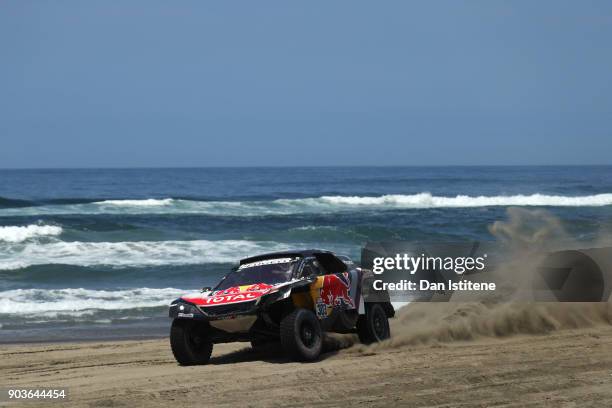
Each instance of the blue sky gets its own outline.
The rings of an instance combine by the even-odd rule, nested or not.
[[[90,1],[39,2],[18,0],[0,3],[0,167],[95,167],[301,165],[611,164],[612,140],[612,2],[570,1],[368,1],[297,2],[239,1],[226,2]]]

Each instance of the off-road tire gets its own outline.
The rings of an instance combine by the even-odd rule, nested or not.
[[[366,314],[359,317],[357,324],[357,333],[361,343],[368,344],[381,341],[390,338],[390,329],[387,315],[382,305],[375,303],[366,305]]]
[[[313,312],[304,308],[299,308],[294,310],[282,319],[280,326],[280,336],[281,344],[286,354],[291,358],[298,361],[312,361],[317,359],[321,353],[323,342],[323,333],[319,321]]]
[[[171,327],[170,336],[170,342],[172,351],[175,358],[180,365],[201,365],[209,362],[213,347],[213,343],[205,339],[207,326],[197,322],[181,319],[174,319]]]

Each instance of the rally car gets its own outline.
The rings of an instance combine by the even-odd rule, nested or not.
[[[171,350],[180,365],[206,364],[209,360],[215,343],[248,341],[255,349],[278,341],[289,358],[300,361],[316,361],[322,350],[324,332],[357,333],[362,343],[370,343],[390,338],[389,319],[395,313],[387,292],[372,292],[370,282],[374,275],[369,271],[358,267],[349,259],[324,250],[305,250],[270,253],[244,259],[213,288],[205,288],[198,292],[187,294],[170,303],[169,316],[173,319],[170,335]]]

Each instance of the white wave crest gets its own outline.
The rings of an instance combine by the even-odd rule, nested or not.
[[[62,228],[58,226],[46,225],[28,225],[26,226],[6,226],[0,227],[0,241],[14,243],[22,242],[32,238],[46,236],[59,236],[62,232]]]
[[[595,207],[612,205],[612,193],[582,196],[545,195],[546,194],[477,196],[459,195],[453,197],[435,196],[429,193],[421,193],[406,195],[397,194],[378,196],[326,196],[297,199],[280,199],[269,201],[197,201],[176,199],[112,200],[83,204],[54,205],[35,207],[0,209],[0,216],[80,214],[202,214],[218,216],[233,216],[237,217],[279,215],[329,213],[347,211],[358,211],[369,208],[382,210],[391,209],[466,208],[496,206],[542,206],[565,207]]]
[[[170,301],[181,295],[185,290],[170,288],[140,288],[110,291],[102,290],[91,290],[80,288],[70,288],[66,289],[17,289],[0,292],[0,313],[9,314],[26,314],[40,312],[76,312],[93,309],[104,310],[114,310],[161,306],[168,305]]]
[[[93,204],[104,206],[117,206],[121,207],[140,206],[148,207],[165,206],[170,205],[175,201],[171,198],[159,199],[154,199],[150,199],[132,200],[106,200],[98,202],[94,202]]]
[[[307,225],[305,226],[291,228],[291,230],[296,231],[315,231],[319,230],[336,231],[338,230],[338,227],[334,226],[320,225],[322,226],[312,225]]]
[[[192,241],[147,241],[125,242],[73,242],[29,243],[12,245],[0,253],[0,270],[10,270],[19,269],[35,265],[54,264],[62,264],[84,266],[107,265],[117,267],[132,267],[170,265],[179,265],[213,263],[232,263],[241,258],[265,252],[285,250],[289,247],[280,243],[260,241],[232,240],[211,241],[205,240],[196,240]]]
[[[495,206],[558,206],[562,207],[599,206],[612,205],[612,194],[602,194],[586,196],[569,196],[534,194],[528,195],[475,196],[459,195],[454,197],[432,196],[429,192],[411,195],[385,195],[377,197],[345,196],[323,196],[318,199],[331,205],[346,206],[365,206],[411,208],[461,208]]]

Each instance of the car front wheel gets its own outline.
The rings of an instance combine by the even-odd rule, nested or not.
[[[280,334],[281,344],[285,352],[292,358],[299,361],[312,361],[317,359],[321,353],[323,341],[322,330],[319,321],[313,312],[302,308],[294,310],[281,321],[280,330]]]
[[[174,319],[171,329],[170,336],[170,342],[172,351],[175,358],[180,365],[199,365],[208,363],[213,349],[213,343],[208,340],[206,336],[206,332],[207,326],[200,323],[189,320],[179,319]]]

